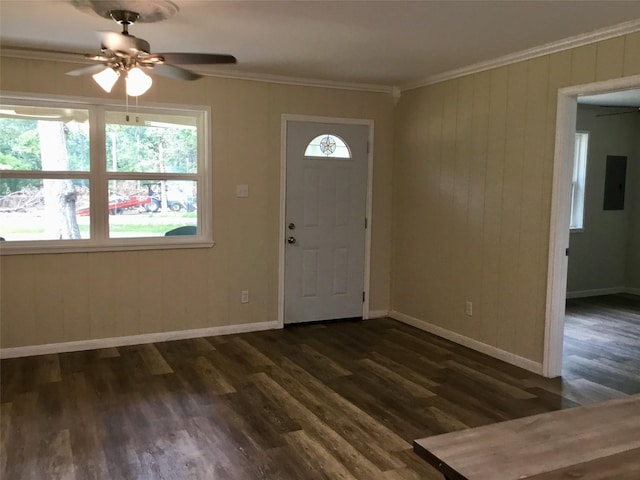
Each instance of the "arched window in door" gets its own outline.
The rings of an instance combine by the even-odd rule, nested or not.
[[[351,153],[349,147],[340,137],[330,134],[323,134],[316,137],[310,141],[305,150],[304,157],[310,157],[351,158]]]

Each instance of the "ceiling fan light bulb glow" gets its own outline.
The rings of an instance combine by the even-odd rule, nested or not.
[[[127,95],[132,96],[138,96],[143,94],[151,87],[152,83],[152,78],[146,74],[138,67],[134,67],[128,71],[126,79],[126,91]]]
[[[105,92],[110,93],[113,87],[117,81],[119,77],[119,73],[112,68],[105,68],[104,70],[92,76],[96,82]]]

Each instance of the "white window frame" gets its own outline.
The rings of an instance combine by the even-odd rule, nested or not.
[[[572,181],[571,203],[570,232],[580,232],[584,231],[584,216],[585,204],[586,182],[586,177],[588,158],[589,132],[585,131],[576,131]]]
[[[62,178],[66,179],[89,178],[91,191],[90,202],[90,239],[16,241],[0,241],[0,255],[105,251],[144,250],[186,248],[201,248],[213,246],[212,220],[210,134],[210,108],[205,106],[145,103],[144,107],[126,105],[122,102],[110,102],[100,99],[53,96],[26,96],[18,94],[0,92],[1,103],[5,104],[40,107],[83,109],[89,111],[90,171],[30,171],[2,170],[0,174],[6,178]],[[130,115],[147,112],[192,116],[196,118],[198,133],[198,169],[196,174],[112,172],[107,170],[105,127],[105,111],[128,111]],[[153,180],[194,180],[198,181],[197,204],[197,220],[198,230],[196,235],[125,238],[109,238],[108,181],[119,178]]]

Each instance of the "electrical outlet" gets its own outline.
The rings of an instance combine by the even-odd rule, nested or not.
[[[236,196],[241,198],[248,197],[249,195],[249,186],[246,184],[240,184],[236,185]]]
[[[245,304],[248,303],[249,303],[249,292],[248,290],[245,290],[241,291],[241,303]]]
[[[473,314],[473,304],[471,301],[467,301],[465,307],[465,315],[470,316],[474,315]]]

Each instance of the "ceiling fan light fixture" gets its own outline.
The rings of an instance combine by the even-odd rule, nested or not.
[[[108,67],[100,72],[92,76],[96,82],[106,93],[110,93],[113,87],[119,78],[120,74],[112,68]]]
[[[152,78],[146,74],[138,67],[134,67],[127,72],[126,83],[126,93],[130,96],[139,96],[145,93],[152,85]]]
[[[177,12],[177,7],[168,0],[71,0],[74,5],[82,10],[90,9],[102,16],[113,19],[122,26],[122,32],[101,32],[101,54],[83,54],[85,59],[101,63],[65,72],[69,75],[75,76],[92,74],[95,80],[108,94],[124,71],[127,95],[136,97],[145,93],[152,86],[152,79],[138,67],[153,69],[155,74],[173,79],[193,81],[203,76],[177,65],[228,64],[238,63],[234,56],[226,54],[183,53],[152,53],[148,42],[129,33],[128,27],[137,21],[152,22],[162,20]],[[135,6],[135,10],[129,8]]]

